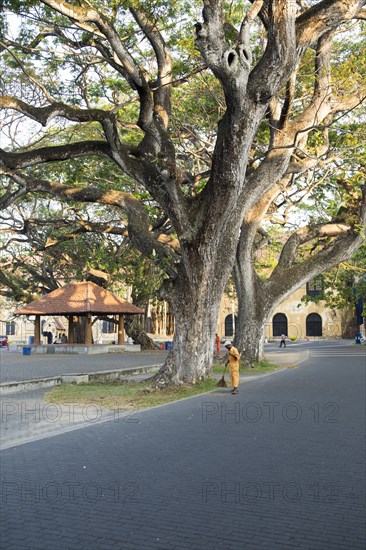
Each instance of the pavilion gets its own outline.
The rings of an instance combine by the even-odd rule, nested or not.
[[[125,340],[124,335],[124,315],[130,315],[143,314],[144,310],[135,306],[128,302],[121,299],[113,293],[99,286],[92,282],[89,281],[85,282],[75,282],[65,285],[35,301],[17,310],[14,315],[20,315],[35,316],[35,323],[34,344],[37,345],[41,344],[41,316],[63,316],[68,318],[68,344],[74,344],[74,327],[79,317],[85,317],[86,321],[85,336],[84,345],[93,345],[92,328],[92,316],[114,315],[118,315],[118,344],[123,344]]]

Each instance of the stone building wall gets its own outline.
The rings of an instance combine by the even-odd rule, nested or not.
[[[301,298],[306,294],[306,285],[304,285],[285,300],[273,311],[265,328],[265,337],[268,339],[277,338],[278,335],[274,336],[274,330],[273,319],[276,314],[281,314],[286,316],[287,322],[287,334],[289,338],[306,338],[309,334],[310,324],[307,329],[307,319],[309,315],[314,314],[320,315],[321,323],[321,338],[341,338],[343,337],[354,338],[354,328],[352,324],[353,312],[350,310],[338,310],[325,307],[322,303],[313,303],[305,304],[301,302]],[[222,338],[232,338],[233,334],[233,312],[236,312],[236,300],[232,297],[224,295],[221,304],[218,321],[217,332]]]

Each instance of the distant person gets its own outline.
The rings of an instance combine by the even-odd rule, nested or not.
[[[220,356],[221,350],[221,344],[220,337],[216,332],[215,341],[216,345],[217,355]]]
[[[233,387],[232,394],[237,395],[238,394],[239,378],[239,363],[240,355],[238,351],[232,344],[230,341],[226,341],[224,345],[228,352],[228,358],[225,364],[227,366],[229,363],[230,367],[230,375],[231,383]]]
[[[281,349],[282,345],[286,348],[286,336],[283,332],[283,334],[281,334],[280,346],[279,346]]]
[[[62,334],[60,340],[62,344],[67,343],[67,338],[66,334]]]
[[[1,343],[1,345],[2,347],[7,349],[8,351],[9,349],[9,343],[7,338],[4,338]]]

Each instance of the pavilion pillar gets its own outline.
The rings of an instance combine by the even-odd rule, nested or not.
[[[118,318],[118,342],[117,342],[119,345],[124,344],[125,340],[124,321],[124,317],[121,313]]]
[[[90,314],[89,313],[86,317],[85,334],[85,345],[91,345],[93,344],[92,329],[92,318]]]
[[[35,315],[35,320],[34,339],[34,344],[36,345],[40,345],[41,343],[41,326],[40,315]]]
[[[68,343],[70,344],[74,344],[74,322],[73,315],[69,315],[68,318]]]

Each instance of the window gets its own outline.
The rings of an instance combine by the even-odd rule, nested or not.
[[[306,336],[322,336],[322,318],[316,313],[312,313],[307,316],[306,323]]]
[[[6,322],[6,334],[7,336],[11,336],[15,335],[15,322],[13,321],[9,322]]]
[[[323,277],[321,275],[316,277],[307,283],[307,295],[310,296],[318,296],[322,294],[324,289]]]
[[[103,321],[103,330],[102,328],[103,333],[107,334],[111,334],[115,332],[115,323],[111,321]]]
[[[273,328],[273,336],[280,336],[283,334],[288,335],[288,324],[287,317],[285,314],[281,313],[277,313],[273,318],[272,322]]]
[[[234,330],[233,315],[231,314],[229,315],[227,315],[225,319],[225,336],[229,337],[233,337],[234,335]],[[235,327],[237,324],[237,316],[235,316]]]

